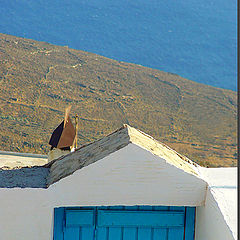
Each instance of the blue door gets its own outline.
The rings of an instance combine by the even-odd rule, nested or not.
[[[54,240],[194,240],[195,211],[195,207],[173,207],[135,206],[131,207],[123,206],[118,206],[116,207],[83,207],[73,208],[69,207],[63,208],[56,208],[54,211]]]

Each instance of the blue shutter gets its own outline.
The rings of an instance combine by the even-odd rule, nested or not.
[[[155,240],[159,239],[174,240],[182,240],[184,236],[185,207],[175,207],[171,209],[168,207],[161,207],[141,206],[139,207],[125,207],[125,210],[120,211],[107,209],[103,210],[98,210],[97,219],[97,240],[130,240],[134,239],[139,240]]]
[[[54,240],[157,240],[161,239],[168,240],[194,240],[195,212],[195,207],[178,207],[156,206],[133,206],[129,207],[119,206],[114,207],[68,208],[56,208],[54,214]]]
[[[94,211],[92,210],[66,210],[65,214],[66,218],[66,227],[83,226],[93,226],[94,224]]]
[[[159,227],[163,227],[167,228],[172,227],[184,227],[184,212],[170,212],[164,211],[160,212],[154,211],[121,211],[103,210],[99,210],[98,213],[98,226],[103,227]]]
[[[64,222],[64,208],[55,208],[54,211],[54,240],[63,240],[63,236]]]
[[[54,240],[88,240],[94,240],[95,220],[95,215],[94,210],[75,210],[71,209],[57,208],[59,209],[55,209],[55,213],[54,234]]]
[[[195,214],[196,208],[194,207],[186,207],[186,216],[185,220],[186,218],[185,227],[185,239],[188,240],[194,240],[195,230],[194,232],[195,228]]]

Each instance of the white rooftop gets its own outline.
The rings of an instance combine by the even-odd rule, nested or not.
[[[21,153],[5,151],[0,151],[0,168],[3,169],[9,169],[25,167],[36,166],[41,166],[47,163],[48,162],[47,155],[34,154],[28,153]]]

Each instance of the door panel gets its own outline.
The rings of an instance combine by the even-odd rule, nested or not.
[[[186,209],[185,216],[186,214],[185,220],[186,218],[185,225],[185,239],[192,239],[190,240],[194,239],[194,235],[195,231],[194,232],[195,224],[195,209],[196,211],[195,207],[186,207]]]
[[[93,210],[89,210],[65,209],[64,228],[63,236],[63,240],[90,240],[94,240],[95,220],[95,211]]]
[[[103,240],[107,239],[107,238],[109,234],[109,228],[101,227],[97,227],[96,230],[97,228],[96,235],[96,240],[100,240],[105,239]]]
[[[79,228],[75,227],[67,227],[64,231],[64,239],[79,240],[80,233]]]
[[[144,228],[140,227],[138,230],[138,240],[144,240],[149,239],[149,240],[153,239],[151,237],[152,233],[151,228]]]
[[[92,240],[94,239],[94,229],[93,229],[89,227],[66,227],[63,233],[63,239],[66,240],[70,239],[71,240],[83,240],[87,239]]]
[[[92,210],[67,210],[65,211],[66,225],[67,227],[80,226],[93,226],[94,224],[94,211]]]
[[[168,240],[173,240],[180,239],[178,240],[184,239],[184,228],[169,228],[168,231]]]
[[[81,237],[80,239],[82,240],[87,239],[92,240],[90,239],[94,239],[94,227],[85,227],[80,230],[82,230],[81,233]]]
[[[98,226],[108,226],[108,227],[112,226],[137,227],[135,226],[144,227],[183,227],[184,225],[184,211],[179,212],[155,211],[130,211],[122,210],[124,211],[104,210],[99,210],[98,213]]]
[[[137,228],[124,228],[123,231],[123,240],[128,240],[135,239],[133,240],[137,239]]]
[[[153,240],[163,240],[167,239],[167,235],[168,229],[164,228],[154,228],[153,231]]]
[[[119,206],[114,207],[106,207],[56,208],[54,214],[54,240],[194,240],[195,211],[195,207],[182,207],[152,206],[133,206],[129,207]]]
[[[108,240],[121,240],[122,238],[122,231],[121,227],[109,227],[109,231]]]

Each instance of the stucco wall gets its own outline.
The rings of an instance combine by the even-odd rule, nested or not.
[[[195,240],[236,240],[233,235],[224,218],[223,214],[222,214],[218,204],[214,198],[210,190],[211,189],[208,189],[206,198],[206,202],[205,206],[197,207],[196,216],[195,236]]]
[[[128,146],[82,169],[52,185],[47,189],[30,189],[26,188],[0,189],[0,233],[1,239],[14,240],[24,240],[28,239],[41,240],[52,240],[53,222],[53,211],[54,207],[67,206],[84,206],[107,205],[148,205],[197,206],[202,205],[205,198],[206,183],[203,180],[185,172],[169,164],[163,159],[133,144],[129,144]]]
[[[199,168],[202,177],[207,181],[209,185],[207,193],[205,207],[198,207],[197,209],[196,240],[216,240],[214,239],[227,240],[238,239],[237,234],[237,210],[238,206],[237,199],[237,168]]]
[[[24,240],[28,239],[45,240],[51,240],[52,222],[53,212],[52,203],[48,203],[47,195],[47,191],[43,189],[21,189],[17,188],[15,189],[0,189],[0,201],[1,205],[0,210],[0,239],[13,240]]]

